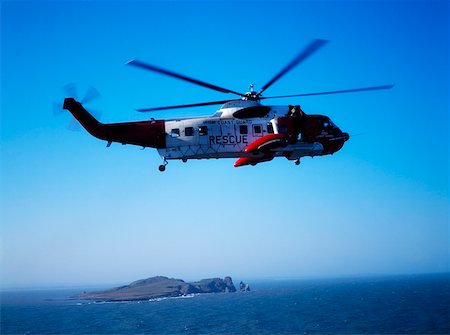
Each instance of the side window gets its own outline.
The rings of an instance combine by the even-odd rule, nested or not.
[[[248,126],[246,125],[240,125],[239,130],[240,130],[240,134],[248,134]]]
[[[261,125],[253,125],[253,132],[254,136],[261,136],[262,132],[262,128]]]
[[[179,128],[175,128],[171,130],[171,137],[175,138],[180,136],[180,132]]]
[[[206,126],[200,126],[199,129],[199,134],[200,136],[204,136],[208,134],[208,127]]]
[[[194,132],[194,128],[192,127],[186,127],[185,130],[185,136],[193,136]]]
[[[271,122],[267,123],[267,132],[270,133],[274,133],[273,127],[271,123],[269,123]]]

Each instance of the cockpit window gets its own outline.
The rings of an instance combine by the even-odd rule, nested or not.
[[[327,119],[323,121],[323,126],[326,128],[337,128],[335,124],[329,119]]]

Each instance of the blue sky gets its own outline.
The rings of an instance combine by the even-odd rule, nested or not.
[[[96,1],[69,2],[1,2],[1,275],[3,287],[120,283],[160,274],[188,279],[230,275],[237,279],[435,272],[449,271],[449,53],[448,2],[440,1],[342,1],[122,2]],[[80,98],[90,84],[98,89],[102,97],[87,106],[102,111],[101,121],[112,122],[214,114],[215,106],[142,115],[135,108],[220,100],[230,96],[125,65],[133,57],[233,90],[245,91],[252,82],[258,90],[313,38],[329,39],[330,43],[267,90],[266,96],[341,89],[395,83],[394,90],[266,101],[274,105],[301,104],[306,113],[328,115],[344,132],[367,134],[351,138],[336,155],[304,159],[299,167],[282,158],[253,167],[233,168],[233,159],[171,162],[164,174],[156,170],[161,161],[155,150],[114,144],[110,147],[84,132],[67,131],[68,114],[53,116],[53,103],[64,100],[63,85],[77,82]]]

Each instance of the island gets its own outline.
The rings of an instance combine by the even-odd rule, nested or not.
[[[233,283],[232,278],[228,276],[223,279],[217,278],[203,279],[197,282],[186,282],[180,279],[170,278],[163,276],[158,276],[140,280],[133,282],[128,285],[118,287],[107,290],[80,294],[72,297],[73,299],[77,299],[101,301],[111,302],[118,301],[133,301],[148,300],[162,298],[187,296],[188,295],[206,293],[235,292],[237,291]],[[241,281],[240,291],[244,291],[242,285]]]

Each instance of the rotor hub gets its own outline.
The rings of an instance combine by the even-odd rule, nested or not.
[[[258,101],[260,100],[260,96],[255,92],[246,92],[244,96],[243,95],[242,100]]]
[[[256,92],[254,90],[254,85],[253,83],[249,85],[249,87],[250,91],[245,93],[243,97],[242,96],[242,100],[245,100],[256,101],[260,100],[260,95]]]

